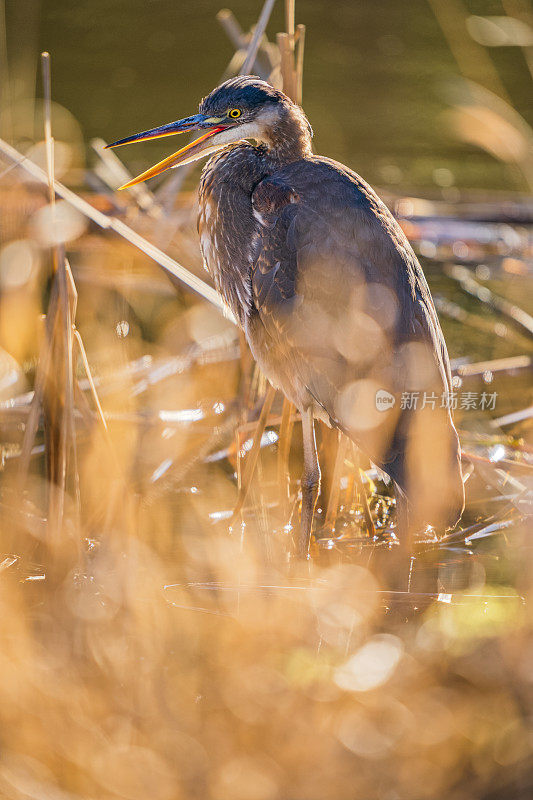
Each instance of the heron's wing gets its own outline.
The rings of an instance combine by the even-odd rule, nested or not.
[[[403,233],[384,205],[363,181],[339,166],[319,159],[299,162],[260,183],[253,195],[254,208],[262,223],[252,278],[253,301],[266,335],[296,365],[297,373],[333,418],[335,414],[329,388],[337,395],[342,372],[342,382],[366,375],[370,365],[386,355],[385,351],[396,351],[404,344],[415,341],[426,343],[435,357],[443,385],[448,383],[446,350],[435,310],[425,278]],[[334,379],[334,386],[327,388],[328,371]]]
[[[410,495],[411,504],[417,503],[417,520],[454,524],[461,508],[463,492],[460,474],[458,441],[449,410],[438,405],[442,395],[450,390],[450,372],[445,343],[425,277],[401,228],[367,184],[344,167],[326,159],[314,158],[293,163],[258,184],[253,196],[254,211],[261,222],[251,280],[253,304],[249,332],[268,374],[274,375],[284,392],[302,407],[313,401]],[[434,397],[438,408],[418,411],[402,407],[399,397],[417,391]],[[397,399],[383,414],[378,404],[378,393],[383,391]]]

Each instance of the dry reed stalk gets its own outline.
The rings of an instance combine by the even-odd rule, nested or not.
[[[302,103],[303,53],[305,26],[299,24],[295,29],[295,0],[285,0],[285,14],[286,32],[277,34],[277,41],[280,54],[280,66],[283,84],[283,89],[295,102]],[[295,47],[298,42],[298,49],[295,62]]]
[[[529,473],[533,473],[533,465],[526,462],[516,461],[509,459],[502,458],[495,461],[488,457],[473,453],[464,449],[461,449],[461,458],[476,463],[485,464],[492,467],[493,469],[506,470],[513,470]]]
[[[266,393],[259,419],[255,428],[253,439],[252,446],[248,454],[236,504],[229,525],[233,526],[236,522],[247,496],[253,475],[256,468],[259,454],[262,436],[265,429],[270,411],[276,392],[275,388],[269,384]],[[238,455],[240,451],[239,446]]]
[[[58,254],[57,278],[59,282],[59,313],[56,317],[56,329],[52,352],[52,370],[55,376],[50,375],[52,391],[45,393],[43,405],[45,424],[50,426],[49,443],[52,449],[50,456],[54,457],[53,444],[57,433],[57,462],[49,475],[50,483],[49,487],[50,493],[48,523],[51,540],[57,541],[62,527],[69,463],[71,456],[73,468],[75,461],[75,446],[76,436],[74,415],[73,362],[73,320],[72,313],[75,309],[76,295],[72,295],[67,275],[67,263],[63,253]],[[72,470],[75,486],[80,483],[74,469]],[[54,369],[54,351],[57,370]]]
[[[340,483],[344,466],[344,463],[349,441],[340,431],[337,431],[337,444],[334,464],[330,486],[330,490],[327,505],[324,523],[325,530],[333,532],[335,525],[338,510],[340,494]]]
[[[42,409],[45,435],[45,452],[47,469],[48,511],[47,526],[49,543],[56,544],[63,525],[65,497],[69,472],[72,478],[77,516],[80,510],[80,489],[77,461],[75,414],[75,394],[81,393],[75,379],[74,340],[77,342],[98,413],[107,433],[107,428],[81,338],[74,325],[78,295],[70,267],[61,245],[56,245],[52,250],[53,263],[52,288],[47,314],[43,341],[40,351],[36,374],[34,393],[26,425],[19,467],[19,480],[21,485],[26,481],[40,414]],[[55,208],[54,149],[52,136],[50,58],[48,53],[42,53],[44,97],[44,124],[50,208]]]
[[[297,51],[296,58],[296,92],[295,101],[300,105],[302,104],[303,94],[303,66],[304,56],[305,34],[306,28],[304,24],[298,24],[296,30]]]
[[[353,471],[348,472],[346,488],[344,495],[343,505],[344,505],[346,511],[350,514],[357,496],[357,493],[355,481],[355,476]]]
[[[106,149],[106,142],[100,138],[92,138],[90,145],[100,160],[102,169],[95,169],[96,174],[114,191],[132,179],[132,175],[120,159],[115,150]],[[159,217],[161,212],[154,195],[144,182],[130,187],[130,192],[143,212],[155,218]]]
[[[59,182],[55,180],[55,193],[104,230],[110,230],[114,232],[151,258],[168,273],[179,280],[213,305],[229,319],[234,322],[234,318],[215,290],[172,258],[116,217],[106,216]],[[4,140],[0,139],[0,151],[4,156],[33,177],[39,182],[48,184],[48,179],[46,173],[32,161],[26,158]]]
[[[51,86],[50,63],[50,57],[48,52],[42,52],[41,57],[44,96],[44,128],[46,155],[47,172],[49,189],[49,202],[53,206],[55,202],[54,181],[54,144],[51,131]]]
[[[51,355],[51,330],[56,314],[58,299],[58,286],[56,281],[53,281],[45,326],[45,330],[38,356],[33,395],[27,420],[25,426],[20,458],[18,466],[18,482],[20,490],[26,484],[29,469],[31,456],[42,409],[43,397],[48,373],[50,369]]]
[[[290,401],[285,397],[283,403],[282,415],[279,434],[278,447],[277,473],[281,512],[284,519],[288,518],[290,498],[290,478],[289,459],[294,421],[293,411],[294,407]]]
[[[42,398],[48,484],[48,533],[51,541],[56,541],[62,526],[69,454],[72,446],[72,436],[75,432],[73,397],[72,328],[72,313],[75,309],[77,298],[71,278],[67,274],[68,267],[62,248],[58,245],[52,251],[54,267],[53,281],[57,283],[57,303],[53,304],[52,324],[46,327],[46,333],[50,335],[50,368],[44,384]],[[50,56],[46,51],[41,56],[44,97],[44,127],[49,201],[53,213],[55,206],[54,151],[51,117],[51,89]]]
[[[256,59],[260,44],[269,20],[274,6],[275,0],[265,0],[263,7],[248,47],[245,59],[239,73],[240,75],[248,75]]]
[[[283,416],[279,414],[271,414],[267,421],[267,427],[278,427],[282,424]],[[256,421],[243,423],[240,427],[241,432],[247,432],[255,430]],[[290,416],[290,423],[301,422],[301,416],[292,405],[292,412]]]
[[[467,294],[474,297],[484,305],[488,306],[491,310],[506,317],[521,329],[522,333],[526,333],[529,339],[533,338],[533,317],[514,303],[496,294],[487,287],[478,282],[467,268],[456,264],[448,264],[444,266],[444,271],[447,276],[458,283],[459,287]]]
[[[51,290],[48,312],[46,318],[45,329],[37,364],[34,393],[30,410],[26,423],[19,465],[19,481],[21,485],[25,484],[29,468],[29,464],[42,408],[43,398],[52,355],[52,347],[51,343],[52,331],[57,311],[58,301],[58,283],[54,279]],[[46,154],[48,173],[45,180],[51,188],[52,182],[52,153],[47,140],[46,149]],[[49,102],[47,109],[49,115]],[[46,116],[45,118],[45,130],[46,128]]]
[[[48,520],[51,539],[55,539],[62,525],[64,498],[67,470],[69,432],[71,428],[68,415],[72,412],[72,383],[71,379],[72,367],[72,331],[69,300],[64,270],[60,266],[55,271],[53,280],[57,287],[57,301],[48,312],[51,322],[46,331],[49,341],[48,369],[44,379],[43,389],[40,400],[42,404],[49,497],[48,508]],[[33,396],[35,402],[40,402],[37,393]],[[56,261],[61,264],[61,255]]]
[[[519,370],[531,370],[533,366],[533,356],[525,355],[512,356],[467,364],[460,365],[455,371],[462,377],[470,377],[482,375],[488,371],[493,372],[504,372],[508,371],[514,373]]]
[[[74,327],[74,337],[89,385],[91,395],[96,408],[98,419],[99,419],[106,434],[108,433],[108,429],[107,424],[92,375],[82,338],[78,330]],[[80,391],[83,397],[85,397],[81,391]]]
[[[294,52],[295,17],[295,0],[285,0],[285,19],[286,31],[290,38],[291,44],[291,48]]]
[[[491,420],[490,427],[496,429],[509,425],[513,425],[519,422],[523,422],[533,418],[533,405],[515,412],[512,412],[503,416]],[[522,452],[532,452],[532,448],[521,441],[519,448]],[[516,443],[514,446],[517,447]]]
[[[355,482],[362,508],[368,535],[372,539],[376,536],[376,532],[369,505],[365,487],[362,479],[359,452],[356,446],[352,443],[352,449],[354,465],[355,469],[354,474]]]
[[[94,422],[94,413],[83,391],[80,386],[79,381],[75,381],[74,387],[75,401],[76,409],[86,427],[91,428]]]
[[[295,70],[294,69],[294,55],[292,47],[292,40],[288,33],[277,33],[277,42],[280,53],[280,66],[283,83],[283,90],[291,99],[296,100]]]
[[[438,313],[458,322],[462,325],[471,327],[484,333],[504,339],[515,345],[526,346],[530,346],[530,340],[526,339],[522,334],[507,326],[502,326],[500,322],[496,319],[486,319],[465,309],[457,303],[438,295],[434,299],[435,305]]]
[[[246,57],[248,45],[250,41],[250,36],[244,33],[238,21],[232,11],[228,9],[223,9],[217,13],[216,17],[235,49],[234,55],[226,71],[226,75],[233,74],[238,74],[244,63]],[[267,78],[274,67],[269,51],[268,47],[265,47],[264,41],[261,41],[258,50],[253,67],[254,72],[262,77]]]

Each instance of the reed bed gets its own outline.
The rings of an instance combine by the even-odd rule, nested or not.
[[[435,296],[452,357],[468,504],[458,530],[420,532],[412,559],[398,558],[394,502],[382,476],[342,438],[322,428],[319,435],[324,478],[311,561],[302,565],[288,559],[299,510],[299,419],[293,408],[265,385],[231,320],[221,314],[217,299],[204,281],[195,234],[195,198],[183,191],[172,201],[169,186],[116,196],[123,165],[100,159],[88,178],[93,191],[73,194],[54,174],[53,112],[48,105],[41,162],[0,141],[0,620],[0,795],[11,800],[174,799],[253,800],[473,800],[527,799],[533,791],[532,733],[533,679],[531,506],[533,397],[532,208],[529,196],[440,198],[386,197],[420,256]],[[278,50],[263,37],[273,4],[266,0],[255,32],[245,35],[229,11],[219,19],[237,48],[230,70],[264,69],[297,98],[301,97],[305,26],[295,24],[293,2],[286,3],[286,31],[277,37]],[[45,56],[44,97],[54,97]]]

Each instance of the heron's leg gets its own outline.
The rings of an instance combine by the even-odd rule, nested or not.
[[[347,448],[349,440],[338,430],[334,430],[337,440],[337,450],[331,480],[331,485],[328,498],[324,524],[325,532],[333,533],[338,512],[340,492],[341,477]]]
[[[308,553],[313,517],[320,486],[320,470],[315,438],[313,414],[311,407],[301,413],[302,421],[304,468],[301,480],[302,500],[301,519],[298,543],[298,555],[305,557]]]

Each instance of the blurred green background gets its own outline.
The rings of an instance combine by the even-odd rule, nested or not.
[[[403,189],[435,187],[442,179],[442,168],[452,171],[444,179],[461,187],[493,189],[526,189],[518,171],[475,147],[456,140],[442,117],[447,106],[444,85],[460,73],[428,1],[364,0],[299,0],[296,4],[296,20],[307,25],[304,80],[304,106],[315,131],[315,150],[344,162],[377,185],[401,185]],[[111,0],[46,0],[6,0],[7,51],[10,65],[25,64],[15,91],[27,93],[35,79],[38,53],[45,48],[52,53],[54,99],[68,108],[81,124],[86,141],[95,136],[111,140],[194,112],[201,97],[218,82],[234,50],[215,18],[225,0]],[[523,53],[518,47],[496,47],[489,51],[515,109],[532,122],[531,83]],[[121,153],[134,172],[170,152],[165,140]],[[246,31],[255,21],[263,4],[258,0],[232,0],[230,7]],[[499,0],[469,0],[464,7],[470,15],[501,15],[505,12]],[[271,40],[284,26],[282,2],[276,4],[268,29]]]

